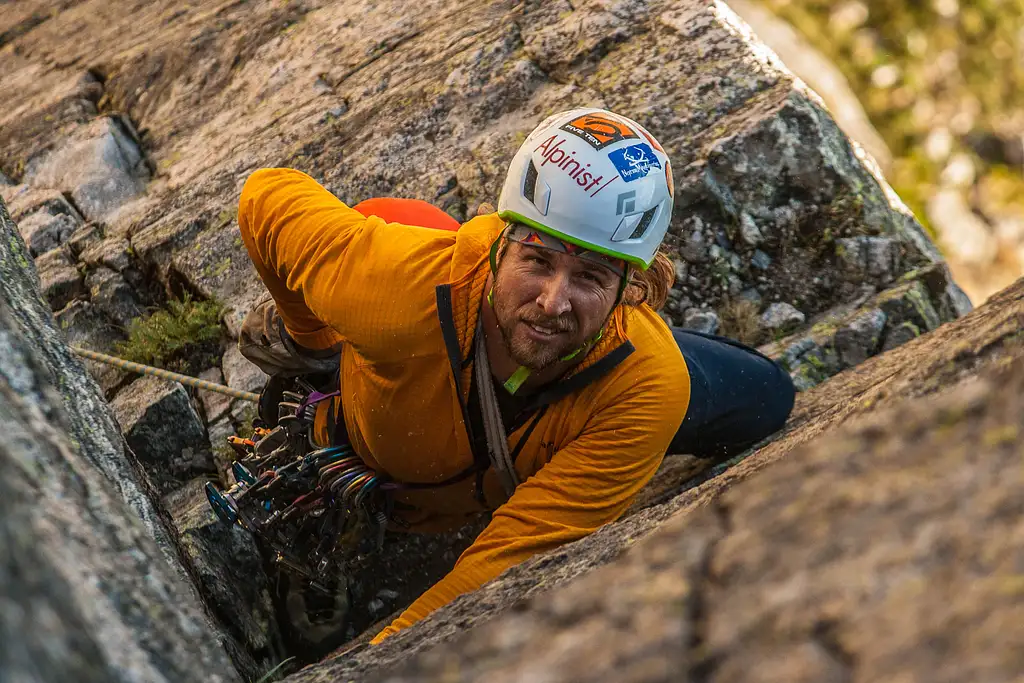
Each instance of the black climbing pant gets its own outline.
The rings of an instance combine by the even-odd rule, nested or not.
[[[685,359],[690,376],[691,394],[687,413],[668,450],[668,454],[688,454],[705,458],[725,459],[741,452],[750,446],[781,429],[794,406],[795,389],[789,375],[776,363],[754,349],[729,338],[672,327],[673,335]]]

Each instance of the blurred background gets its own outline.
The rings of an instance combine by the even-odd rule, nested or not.
[[[898,2],[882,0],[737,0],[728,3],[796,74],[820,94],[845,130],[873,156],[894,188],[939,243],[951,264],[955,279],[977,305],[1024,274],[1024,74],[1024,0],[927,0]]]

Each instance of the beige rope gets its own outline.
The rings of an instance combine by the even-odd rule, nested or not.
[[[259,395],[255,393],[242,391],[212,382],[129,361],[105,354],[79,347],[72,346],[71,349],[77,354],[85,358],[110,365],[128,371],[157,377],[166,380],[179,382],[184,385],[199,389],[223,394],[235,398],[258,403]]]

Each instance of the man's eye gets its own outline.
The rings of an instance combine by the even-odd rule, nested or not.
[[[536,255],[532,255],[528,257],[528,261],[542,265],[547,265],[547,261],[543,258]]]
[[[588,271],[582,271],[578,274],[581,278],[597,284],[603,284],[600,278],[594,274]]]

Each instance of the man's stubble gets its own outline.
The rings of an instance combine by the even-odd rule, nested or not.
[[[571,313],[555,319],[540,316],[524,316],[516,307],[511,297],[505,297],[501,277],[496,277],[494,283],[494,312],[506,348],[514,362],[536,372],[546,369],[571,352],[578,346],[575,342],[578,329],[578,325]],[[518,326],[525,317],[528,321],[538,324],[552,325],[569,332],[562,344],[547,344],[536,342],[525,335]]]

